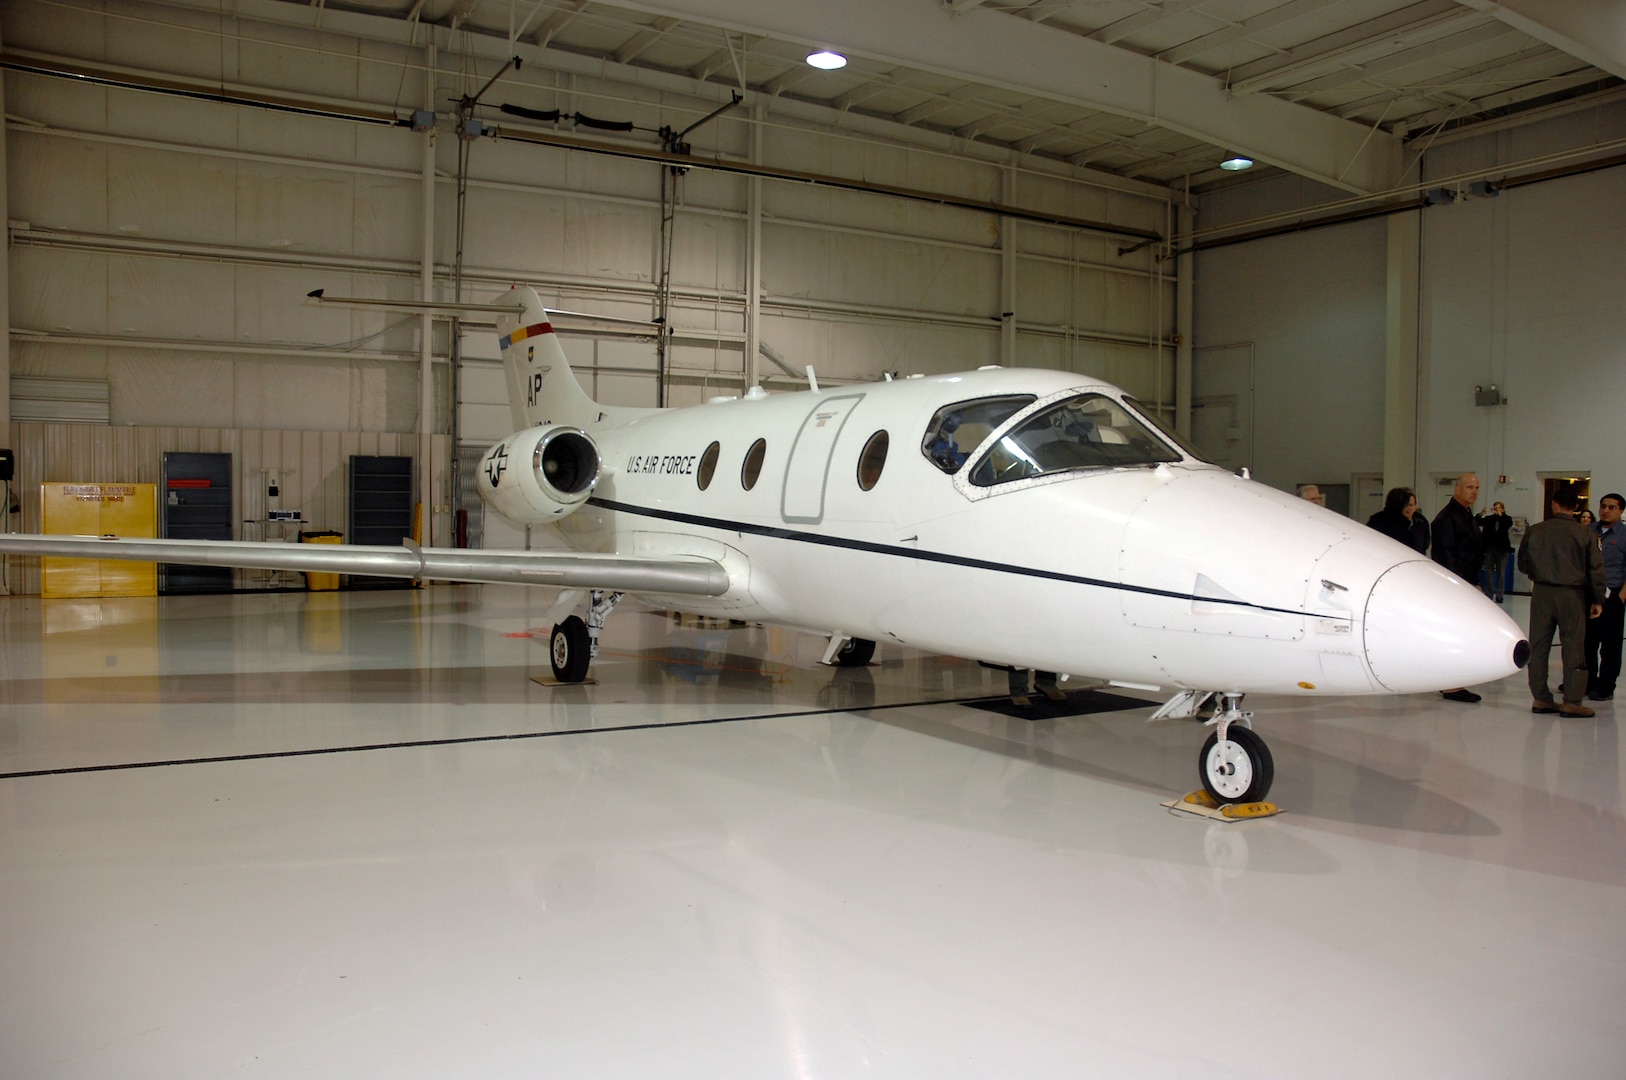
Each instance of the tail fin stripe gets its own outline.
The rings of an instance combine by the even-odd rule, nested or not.
[[[505,350],[511,345],[532,337],[553,333],[553,329],[549,321],[520,328],[505,336],[499,337],[500,349]]]

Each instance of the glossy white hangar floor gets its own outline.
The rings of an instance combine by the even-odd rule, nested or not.
[[[441,587],[428,590],[84,601],[0,600],[0,1077],[911,1077],[1596,1077],[1621,1075],[1626,1055],[1626,851],[1618,732],[1612,705],[1587,722],[1532,716],[1522,678],[1487,687],[1479,707],[1429,697],[1248,701],[1277,759],[1279,818],[1227,825],[1169,814],[1158,802],[1195,786],[1198,724],[1145,722],[1149,707],[1028,722],[973,705],[1003,691],[1003,673],[888,647],[863,671],[818,668],[821,640],[782,631],[680,622],[627,602],[613,615],[593,686],[549,689],[540,624],[549,596],[515,588]]]

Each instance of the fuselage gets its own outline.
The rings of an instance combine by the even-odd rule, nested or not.
[[[979,371],[775,395],[756,393],[682,409],[606,412],[581,425],[599,449],[600,476],[584,506],[549,522],[578,551],[711,557],[727,568],[732,586],[722,598],[670,598],[685,610],[836,633],[983,660],[1163,687],[1304,693],[1416,692],[1491,681],[1516,671],[1519,628],[1474,588],[1401,544],[1332,512],[1197,460],[1160,434],[1160,460],[1051,469],[1007,458],[1032,452],[1047,415],[1060,437],[1062,408],[1076,399],[1138,418],[1118,388],[1067,372],[987,368]],[[976,415],[976,402],[1015,408],[953,462],[931,456],[930,444],[945,415]]]

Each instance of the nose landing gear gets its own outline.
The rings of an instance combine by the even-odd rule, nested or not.
[[[1206,807],[1205,814],[1230,819],[1267,816],[1280,811],[1272,804],[1263,802],[1274,780],[1274,762],[1267,745],[1251,729],[1252,713],[1241,710],[1242,693],[1190,689],[1182,691],[1155,712],[1151,720],[1170,718],[1200,718],[1214,728],[1200,750],[1198,765],[1203,787],[1178,802]]]
[[[1250,729],[1252,713],[1240,710],[1241,694],[1219,693],[1220,706],[1210,723],[1216,726],[1203,745],[1199,758],[1199,767],[1204,789],[1219,805],[1261,802],[1266,797],[1274,778],[1274,760],[1264,741]]]

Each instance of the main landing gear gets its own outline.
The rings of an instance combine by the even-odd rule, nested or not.
[[[1152,719],[1202,716],[1206,710],[1213,713],[1204,722],[1214,728],[1200,750],[1198,765],[1204,791],[1216,806],[1262,803],[1270,789],[1274,776],[1273,758],[1264,741],[1251,730],[1252,713],[1241,709],[1242,693],[1185,690],[1154,713]]]
[[[871,661],[877,645],[873,640],[853,638],[837,633],[832,635],[822,660],[822,664],[848,668],[866,667]]]
[[[587,620],[571,615],[553,627],[550,637],[550,658],[554,675],[559,682],[570,684],[584,682],[590,663],[597,656],[600,632],[610,613],[623,596],[620,592],[608,593],[602,590],[593,590],[590,595],[590,606]]]

